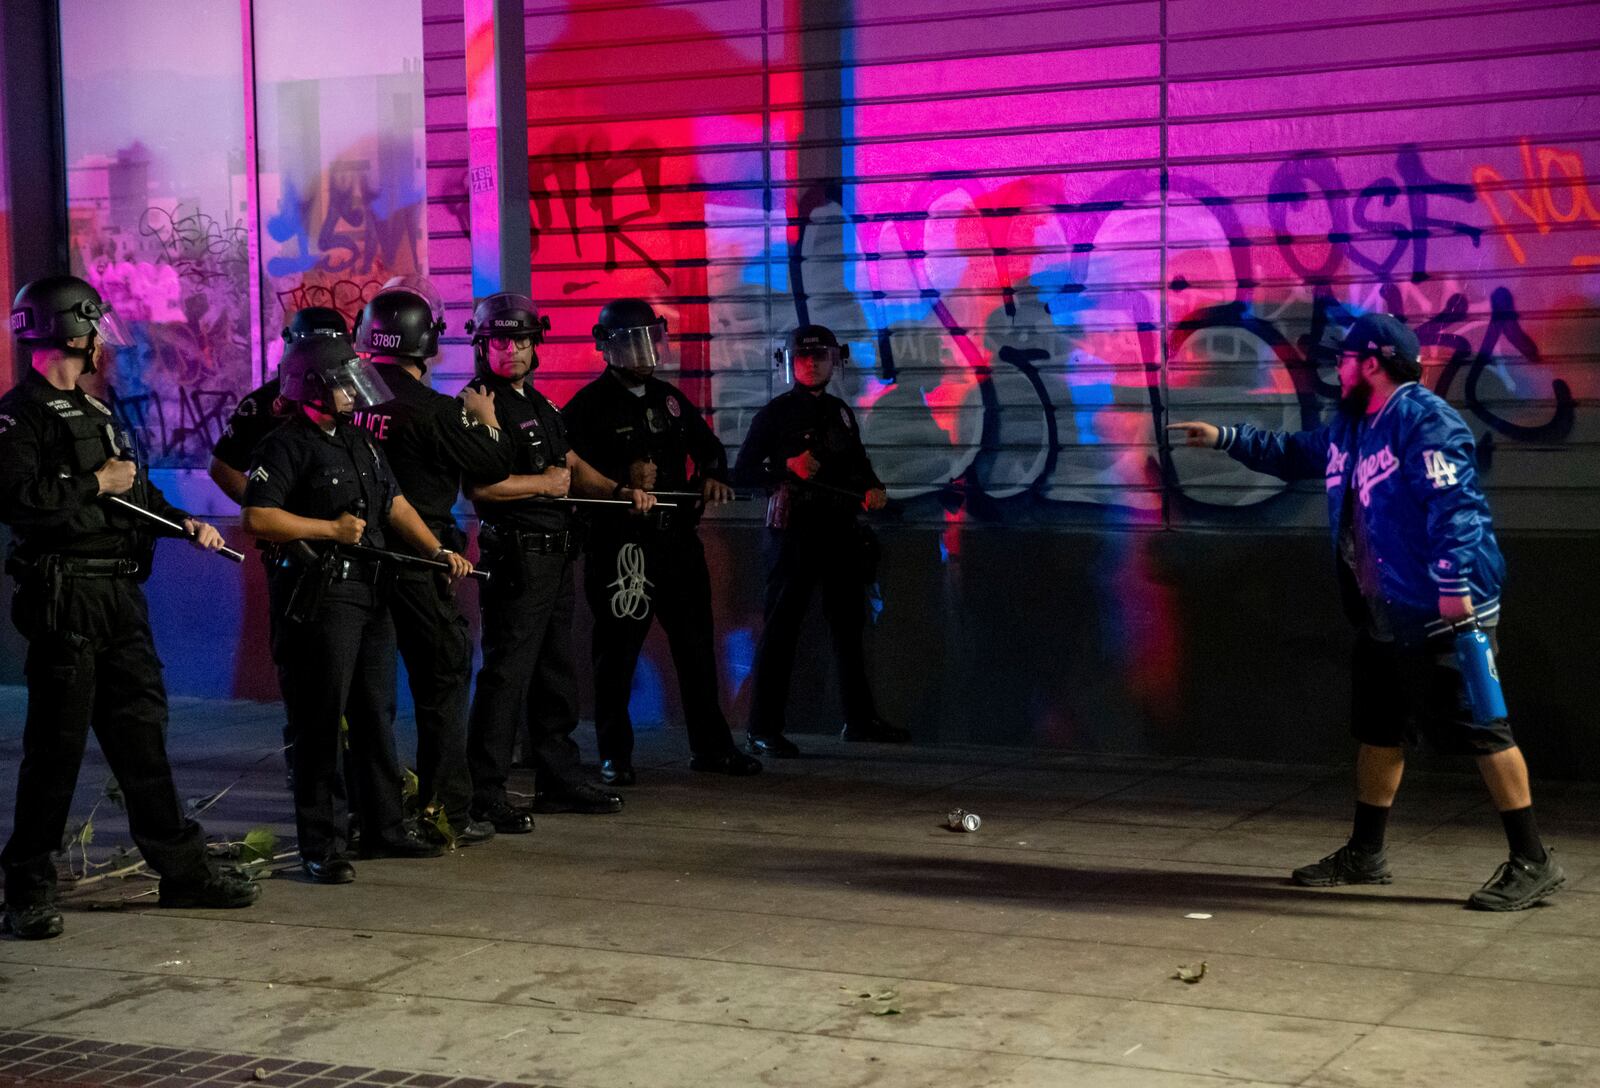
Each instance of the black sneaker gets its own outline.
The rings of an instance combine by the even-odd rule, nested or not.
[[[733,748],[724,751],[707,754],[692,754],[689,764],[691,769],[698,772],[714,773],[732,776],[751,776],[761,773],[763,766],[760,761]]]
[[[534,821],[531,811],[526,808],[514,806],[506,800],[502,799],[492,803],[474,806],[470,815],[474,822],[488,822],[499,834],[526,834],[534,831]]]
[[[1358,850],[1349,843],[1314,864],[1293,870],[1292,881],[1298,885],[1312,887],[1365,884],[1390,884],[1393,877],[1387,865],[1386,851],[1381,848],[1375,853]]]
[[[37,904],[25,907],[18,907],[7,904],[0,916],[0,932],[8,933],[20,940],[40,940],[57,938],[64,932],[64,919],[59,910],[52,904]]]
[[[600,769],[600,779],[607,786],[632,786],[636,784],[637,779],[635,771],[631,765],[621,760],[603,760]]]
[[[622,811],[625,802],[621,796],[588,783],[579,783],[547,792],[536,792],[533,801],[533,811],[539,813],[555,813],[610,814]]]
[[[1514,854],[1497,869],[1491,880],[1468,898],[1467,905],[1472,909],[1502,912],[1527,909],[1558,891],[1566,882],[1564,870],[1554,861],[1553,850],[1547,850],[1546,859],[1538,862]]]
[[[802,753],[799,747],[782,735],[765,735],[750,733],[748,739],[749,748],[752,754],[759,756],[763,755],[775,758],[796,758]]]
[[[233,909],[251,906],[260,898],[261,887],[246,874],[234,867],[220,867],[201,881],[174,881],[169,878],[161,878],[158,903],[160,907],[188,909]]]

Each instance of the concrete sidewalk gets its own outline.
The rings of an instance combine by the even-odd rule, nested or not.
[[[171,1087],[256,1082],[275,1088],[336,1088],[348,1084],[480,1088],[499,1081],[567,1086],[929,1085],[1190,1088],[1270,1084],[1350,1086],[1600,1085],[1600,787],[1557,784],[1536,791],[1541,821],[1569,874],[1570,887],[1545,907],[1507,916],[1466,911],[1461,902],[1505,856],[1499,825],[1475,776],[1429,773],[1408,781],[1392,822],[1394,886],[1313,891],[1287,885],[1286,871],[1332,850],[1344,837],[1351,796],[1344,769],[958,749],[882,749],[801,736],[809,755],[738,782],[688,772],[681,733],[643,734],[639,784],[621,816],[540,816],[537,831],[433,860],[358,862],[358,883],[330,889],[275,875],[256,910],[212,913],[155,910],[149,880],[107,880],[76,896],[61,941],[0,944],[0,1080]],[[171,740],[184,796],[212,793],[261,760],[204,820],[213,837],[235,838],[260,825],[292,838],[275,737],[282,712],[273,704],[177,702]],[[20,728],[20,692],[0,691],[5,811],[9,814]],[[955,835],[939,825],[954,805],[982,814],[981,831]],[[96,850],[127,841],[120,814],[101,809]],[[94,754],[78,799],[86,813],[106,776]],[[1204,979],[1188,985],[1173,973],[1205,961]]]

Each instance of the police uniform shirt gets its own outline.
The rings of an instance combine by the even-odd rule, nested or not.
[[[278,378],[274,377],[239,401],[212,452],[219,461],[239,472],[247,472],[251,465],[255,449],[265,436],[282,424],[287,417],[275,413],[274,409],[280,395]]]
[[[733,476],[741,485],[771,485],[789,475],[784,462],[809,448],[820,463],[814,482],[861,493],[882,486],[872,467],[861,439],[855,415],[846,401],[827,393],[816,395],[798,387],[775,398],[755,415],[737,459]]]
[[[23,558],[54,552],[87,557],[139,557],[153,535],[143,521],[99,499],[95,471],[113,457],[133,455],[131,437],[117,425],[108,406],[79,389],[59,390],[36,371],[29,370],[15,387],[0,398],[0,520],[14,528]],[[180,523],[190,515],[170,503],[150,482],[144,465],[139,466],[134,487],[121,498]]]
[[[504,478],[511,470],[513,447],[507,431],[493,431],[468,414],[461,400],[433,390],[399,365],[382,363],[375,366],[394,397],[371,410],[354,412],[353,419],[377,440],[387,458],[401,490],[431,530],[441,537],[458,535],[452,512],[463,477],[488,484]]]
[[[727,482],[727,458],[725,449],[694,405],[671,383],[652,377],[645,380],[641,394],[630,388],[610,369],[575,394],[562,411],[573,449],[590,465],[617,482],[628,483],[631,462],[650,460],[657,466],[656,490],[687,490],[691,479],[687,461],[693,460],[695,476]]]
[[[243,507],[278,508],[299,516],[330,521],[351,512],[367,521],[361,544],[385,548],[385,533],[393,497],[400,492],[387,460],[366,431],[350,423],[339,421],[330,435],[300,411],[266,437],[259,447],[249,473]],[[356,508],[364,502],[364,513]]]
[[[538,475],[551,466],[565,466],[570,447],[562,415],[556,407],[530,384],[525,384],[520,392],[505,380],[492,375],[473,379],[472,387],[494,393],[497,417],[503,431],[508,432],[512,450],[510,475]],[[474,504],[480,519],[497,528],[531,532],[554,533],[569,529],[571,506],[528,497],[506,501],[479,501]],[[502,474],[493,479],[469,478],[468,484],[491,484],[506,477]]]

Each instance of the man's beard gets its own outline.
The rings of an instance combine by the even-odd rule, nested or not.
[[[1342,395],[1339,401],[1339,411],[1348,417],[1358,419],[1364,415],[1371,400],[1373,390],[1371,384],[1363,378],[1349,393]]]

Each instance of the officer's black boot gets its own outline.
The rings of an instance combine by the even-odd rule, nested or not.
[[[64,921],[61,913],[51,902],[21,907],[7,904],[0,918],[0,933],[7,933],[21,940],[37,940],[50,939],[60,936],[64,930]]]
[[[624,799],[617,794],[588,783],[555,784],[547,791],[536,791],[533,802],[533,811],[540,813],[612,814],[623,810]]]
[[[801,754],[799,747],[782,735],[766,735],[750,733],[748,741],[751,753],[777,758],[794,758]]]
[[[472,818],[475,822],[488,822],[499,834],[527,834],[534,830],[534,819],[530,810],[512,805],[507,801],[503,799],[495,802],[473,805]]]
[[[177,881],[165,877],[160,881],[159,906],[166,908],[186,908],[231,909],[251,906],[260,898],[261,888],[247,875],[236,868],[226,867],[211,872],[203,880]]]

